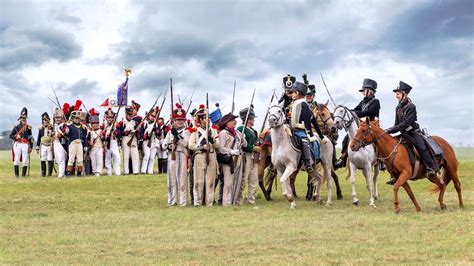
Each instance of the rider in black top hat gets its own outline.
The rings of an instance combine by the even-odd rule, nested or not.
[[[360,118],[367,117],[372,121],[379,118],[380,102],[375,96],[377,85],[377,81],[367,78],[363,82],[362,88],[358,90],[364,95],[363,99],[352,111]],[[336,162],[334,166],[336,170],[337,168],[345,167],[347,160],[347,150],[349,139],[347,134],[342,143],[341,157]]]
[[[289,122],[289,107],[290,105],[293,101],[292,96],[293,92],[292,87],[293,85],[296,81],[296,77],[293,76],[289,74],[286,75],[288,76],[283,77],[283,81],[284,93],[281,97],[278,102],[279,104],[283,102],[283,107],[282,107],[285,112],[287,118],[287,122]]]
[[[419,124],[417,122],[417,112],[416,107],[412,102],[408,95],[412,88],[411,86],[401,80],[398,87],[392,91],[396,93],[396,98],[399,103],[396,108],[395,125],[385,130],[385,132],[390,134],[399,132],[403,134],[406,134],[411,137],[417,150],[420,155],[423,162],[427,168],[428,179],[433,180],[436,176],[434,161],[430,155],[422,135]],[[386,183],[392,185],[396,183],[396,178],[392,176],[390,180]]]

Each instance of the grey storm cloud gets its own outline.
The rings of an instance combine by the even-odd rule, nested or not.
[[[56,19],[61,22],[69,23],[74,24],[78,24],[82,22],[82,20],[78,17],[63,13],[56,15]]]
[[[0,69],[10,71],[29,66],[38,66],[45,62],[52,60],[57,60],[62,62],[81,57],[82,51],[82,47],[77,43],[73,34],[61,30],[57,30],[49,28],[39,28],[23,29],[7,28],[0,33],[0,47],[1,51],[0,56]]]
[[[76,96],[85,96],[93,94],[97,94],[97,92],[101,90],[98,87],[98,82],[96,81],[89,81],[88,79],[84,78],[76,82],[71,84],[63,84],[62,89],[65,91],[69,92],[71,95]]]

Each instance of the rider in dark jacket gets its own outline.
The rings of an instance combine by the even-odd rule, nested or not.
[[[364,79],[362,88],[359,90],[364,96],[363,100],[352,110],[359,118],[367,117],[372,121],[379,118],[380,102],[375,96],[377,86],[377,82],[374,80],[366,78]],[[342,143],[342,147],[341,156],[339,160],[337,160],[334,166],[336,170],[337,168],[345,167],[347,160],[347,149],[349,141],[348,135],[347,134]]]
[[[413,141],[416,148],[421,157],[422,161],[426,165],[428,178],[433,181],[436,176],[434,161],[430,155],[422,136],[420,128],[417,122],[417,115],[416,106],[411,101],[408,95],[412,87],[401,80],[398,87],[392,91],[396,92],[396,97],[399,102],[396,108],[395,125],[385,130],[385,132],[390,134],[400,132],[400,133],[409,135]],[[393,185],[396,181],[396,177],[392,177],[387,183]]]

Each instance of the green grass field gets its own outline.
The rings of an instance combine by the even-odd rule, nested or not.
[[[0,264],[160,264],[323,264],[335,263],[354,264],[396,264],[474,264],[474,181],[474,149],[457,149],[465,208],[461,210],[457,204],[457,195],[451,182],[444,197],[449,210],[441,211],[435,194],[429,192],[432,185],[426,180],[410,183],[422,208],[422,213],[416,213],[413,205],[404,191],[400,189],[402,213],[397,216],[393,211],[391,186],[385,185],[388,176],[384,172],[379,180],[380,194],[376,210],[367,206],[367,193],[363,179],[358,175],[357,186],[361,207],[351,205],[350,186],[345,170],[338,171],[345,199],[326,207],[299,198],[297,210],[290,210],[288,202],[282,197],[280,187],[273,194],[274,202],[266,202],[259,191],[256,206],[197,208],[166,207],[167,188],[165,175],[144,176],[94,177],[63,179],[39,177],[39,160],[34,152],[30,178],[15,179],[9,151],[0,151]],[[305,177],[299,176],[297,190],[301,198],[306,194]]]

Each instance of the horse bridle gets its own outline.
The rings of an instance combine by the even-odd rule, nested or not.
[[[278,126],[280,126],[285,123],[281,123],[281,124],[279,123],[282,119],[282,118],[285,119],[285,112],[284,112],[282,107],[279,105],[273,105],[268,108],[269,118],[273,117],[278,121]],[[270,110],[273,108],[277,108],[280,109],[281,113],[282,111],[283,116],[280,116],[281,117],[278,117],[274,114],[270,114]],[[283,121],[284,122],[284,119]]]
[[[352,139],[360,143],[361,147],[364,147],[369,145],[374,144],[380,139],[388,133],[386,132],[385,132],[379,136],[376,136],[374,135],[375,133],[372,129],[370,125],[370,123],[368,126],[368,130],[364,132],[364,134],[362,140],[360,140],[355,137]],[[370,134],[374,137],[376,137],[373,140],[367,143],[363,141]]]
[[[320,118],[323,128],[322,127],[323,132],[325,130],[328,132],[330,132],[330,129],[328,125],[327,126],[327,121],[329,121],[329,119],[332,119],[332,116],[330,116],[324,120],[321,115],[320,112],[323,110],[319,108],[319,104],[316,104],[315,108],[312,110],[317,109],[316,115]]]
[[[341,118],[344,124],[343,123],[343,128],[347,131],[351,123],[356,120],[355,116],[352,113],[347,107],[340,105],[336,107],[336,109],[340,107],[344,109],[344,114],[341,116],[338,115],[334,117],[337,118]],[[345,118],[346,116],[350,118],[346,122]]]

